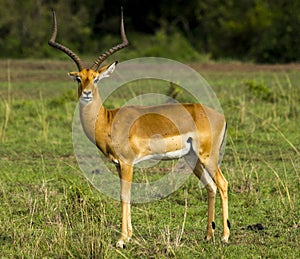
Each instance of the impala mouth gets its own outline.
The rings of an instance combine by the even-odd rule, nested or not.
[[[93,98],[91,97],[93,96],[81,96],[80,98],[80,102],[85,104],[91,102]]]

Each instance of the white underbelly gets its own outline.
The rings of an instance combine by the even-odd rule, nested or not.
[[[138,157],[134,160],[134,164],[135,164],[148,160],[167,160],[178,159],[183,157],[187,155],[191,150],[194,137],[193,134],[186,134],[182,136],[173,137],[172,140],[168,139],[164,139],[160,140],[162,142],[156,144],[164,146],[165,145],[164,141],[175,141],[179,143],[181,143],[181,149],[171,150],[173,151],[161,152],[155,152],[156,150],[150,154],[142,157]],[[180,137],[180,141],[178,140]]]

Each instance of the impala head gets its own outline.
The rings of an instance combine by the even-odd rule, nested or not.
[[[121,7],[121,31],[122,43],[115,46],[111,48],[98,57],[90,68],[85,68],[79,57],[72,51],[66,47],[61,44],[56,42],[57,28],[57,24],[55,11],[52,9],[53,15],[53,32],[51,37],[49,41],[49,45],[62,51],[68,55],[74,61],[77,66],[79,72],[70,72],[69,76],[78,82],[78,97],[81,103],[88,103],[92,101],[94,96],[97,90],[97,83],[103,78],[110,76],[116,67],[117,61],[109,65],[99,68],[102,62],[115,52],[127,46],[128,42],[124,29],[123,12]]]
[[[78,82],[78,96],[79,100],[82,104],[86,104],[92,101],[94,96],[98,93],[98,89],[97,85],[100,80],[106,77],[109,77],[113,72],[118,62],[117,61],[109,65],[103,67],[97,70],[89,69],[85,68],[78,72],[72,72],[68,73],[71,78],[73,78],[74,81]]]

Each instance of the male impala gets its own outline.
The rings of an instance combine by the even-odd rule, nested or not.
[[[117,247],[123,248],[132,235],[132,230],[130,208],[130,192],[133,174],[133,166],[138,163],[150,159],[175,159],[184,157],[196,176],[204,183],[208,193],[208,219],[206,239],[210,240],[214,234],[215,225],[214,220],[215,199],[217,188],[220,193],[222,201],[223,231],[222,242],[228,242],[230,225],[228,219],[227,181],[222,174],[218,165],[220,153],[226,130],[226,123],[223,115],[211,109],[200,104],[168,104],[157,106],[128,106],[121,109],[108,110],[102,104],[97,85],[100,80],[111,75],[116,66],[117,62],[105,66],[99,69],[100,64],[113,53],[127,46],[128,42],[124,30],[123,13],[121,13],[121,31],[122,43],[110,49],[96,59],[93,65],[89,68],[85,68],[77,55],[69,49],[55,41],[57,33],[57,25],[55,12],[53,10],[53,34],[48,44],[62,51],[72,58],[78,68],[79,72],[70,72],[69,76],[78,82],[78,93],[80,118],[83,129],[88,138],[115,164],[119,174],[121,187],[120,194],[122,209],[122,224],[121,237],[117,243]]]

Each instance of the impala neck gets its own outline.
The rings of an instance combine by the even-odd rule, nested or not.
[[[80,106],[79,105],[81,123],[85,133],[90,140],[94,143],[96,142],[95,139],[95,133],[96,121],[98,120],[102,121],[106,112],[106,110],[102,103],[100,96],[98,91],[95,91],[92,101],[86,104],[79,102]]]

